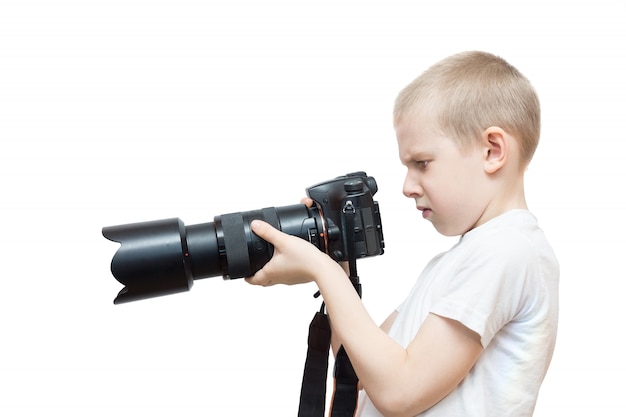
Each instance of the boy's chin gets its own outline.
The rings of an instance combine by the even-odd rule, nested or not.
[[[467,230],[462,230],[458,227],[454,227],[450,225],[445,225],[438,222],[431,220],[433,219],[428,219],[433,225],[437,232],[442,235],[448,237],[460,236],[467,232]]]

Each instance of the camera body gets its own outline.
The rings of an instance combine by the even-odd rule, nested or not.
[[[320,248],[337,261],[347,261],[351,252],[357,258],[379,255],[384,252],[384,241],[382,231],[382,226],[378,202],[374,201],[373,196],[378,190],[375,178],[367,176],[366,172],[355,172],[310,187],[306,190],[307,194],[316,204],[321,214],[324,232],[323,239],[324,247]],[[354,215],[354,225],[351,229],[346,223],[346,215]]]
[[[383,254],[384,246],[381,220],[378,203],[372,198],[377,191],[376,180],[363,172],[355,172],[306,188],[306,194],[315,202],[311,208],[301,204],[226,214],[215,216],[213,222],[187,226],[177,218],[106,227],[101,230],[106,239],[122,243],[111,262],[111,271],[115,278],[125,286],[114,300],[116,304],[175,293],[189,290],[196,279],[222,275],[225,280],[255,275],[273,256],[273,246],[259,237],[251,231],[250,224],[255,219],[264,220],[283,232],[307,240],[338,262]]]

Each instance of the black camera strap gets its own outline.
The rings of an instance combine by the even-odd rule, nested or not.
[[[331,342],[331,329],[328,316],[324,311],[325,306],[323,302],[320,311],[316,313],[309,327],[308,348],[302,383],[298,417],[324,417],[326,398],[326,383],[328,372],[329,354]],[[330,417],[353,417],[356,411],[358,396],[358,379],[347,354],[343,346],[341,346],[335,358],[334,376],[335,380],[334,392],[332,397]],[[350,275],[350,280],[358,294],[361,298],[362,291],[356,269],[356,256],[354,252],[355,244],[354,237],[356,212],[350,200],[343,206],[343,214],[345,230],[349,231],[347,235],[348,258]],[[315,296],[319,296],[319,291]]]
[[[323,312],[324,306],[322,305],[321,311],[317,312],[309,325],[308,348],[301,390],[299,410],[298,417],[324,417],[326,394],[326,383],[328,372],[329,353],[331,337],[331,330],[328,316]]]

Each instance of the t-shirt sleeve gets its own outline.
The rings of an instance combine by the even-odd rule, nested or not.
[[[431,307],[432,313],[458,321],[480,335],[483,347],[487,346],[500,328],[513,319],[522,307],[527,287],[529,286],[529,269],[533,266],[532,255],[534,250],[527,239],[509,235],[503,236],[495,236],[486,243],[481,238],[480,245],[469,245],[452,274]]]

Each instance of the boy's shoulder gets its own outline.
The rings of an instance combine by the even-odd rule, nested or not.
[[[520,262],[525,263],[533,260],[543,251],[551,248],[538,224],[536,217],[529,211],[520,209],[507,212],[466,233],[460,240],[458,247],[473,258],[484,258],[490,262]]]
[[[483,240],[489,237],[494,237],[505,236],[510,239],[515,239],[516,236],[522,239],[526,238],[540,230],[537,218],[529,210],[519,209],[513,209],[502,214],[467,232],[461,239],[461,241]]]

